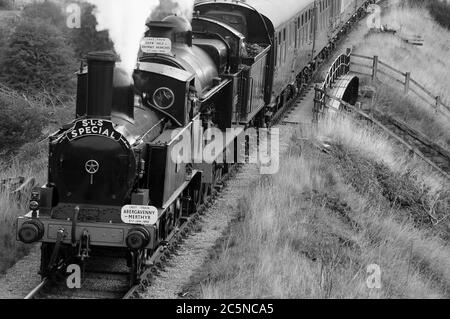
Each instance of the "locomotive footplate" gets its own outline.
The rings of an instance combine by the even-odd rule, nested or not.
[[[76,244],[81,242],[79,254],[87,258],[90,247],[95,246],[107,247],[128,248],[127,243],[127,236],[133,233],[137,229],[145,232],[147,244],[143,248],[153,249],[156,243],[156,239],[157,233],[155,225],[146,226],[122,223],[118,224],[95,222],[97,223],[87,222],[77,222],[74,234]],[[62,234],[61,244],[73,245],[72,230],[73,224],[71,220],[57,220],[40,216],[39,221],[43,227],[43,237],[39,241],[45,243],[56,243],[58,240],[58,233]],[[19,231],[25,223],[29,223],[34,221],[30,213],[25,216],[18,218],[17,229]]]

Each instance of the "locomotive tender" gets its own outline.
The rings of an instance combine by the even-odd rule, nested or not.
[[[218,160],[200,162],[173,161],[174,149],[187,141],[181,137],[187,134],[200,145],[204,145],[203,132],[209,128],[225,129],[233,127],[267,127],[302,89],[321,60],[326,58],[351,21],[363,14],[370,1],[356,0],[285,0],[281,3],[272,0],[218,1],[196,1],[192,22],[175,16],[147,23],[148,29],[142,41],[136,68],[131,79],[125,72],[115,67],[116,58],[112,53],[98,52],[87,55],[87,68],[82,68],[78,74],[76,119],[52,135],[49,140],[48,183],[32,192],[29,213],[17,220],[17,238],[25,243],[42,242],[40,275],[49,276],[66,263],[98,255],[105,255],[127,259],[132,284],[138,279],[153,253],[175,233],[182,222],[198,208],[221,181],[221,176],[231,168]],[[236,139],[223,144],[236,143]]]

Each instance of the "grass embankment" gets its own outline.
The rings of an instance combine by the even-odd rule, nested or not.
[[[328,154],[321,152],[295,134],[290,143],[289,151],[282,157],[280,173],[262,178],[242,196],[238,216],[203,267],[193,278],[187,290],[195,297],[208,298],[450,298],[450,185],[420,160],[409,155],[385,135],[367,124],[340,117],[328,117],[319,126],[312,140],[326,141],[330,146]],[[438,25],[424,8],[396,7],[384,15],[382,23],[394,27],[398,26],[403,34],[421,34],[425,39],[425,46],[419,47],[405,44],[389,34],[369,35],[356,49],[356,53],[367,55],[378,55],[382,61],[404,71],[412,71],[412,77],[438,95],[448,104],[450,99],[446,89],[450,86],[448,53],[450,46],[448,31]],[[377,92],[370,106],[405,121],[445,147],[450,147],[450,126],[447,120],[435,114],[434,110],[410,96],[404,96],[394,83],[365,83],[376,86]],[[377,264],[381,271],[381,289],[368,288],[367,280],[372,278],[369,265]]]
[[[29,252],[31,247],[16,241],[16,218],[21,215],[27,212],[28,206],[28,193],[24,198],[18,199],[10,193],[10,189],[0,189],[0,274],[4,272],[18,260]],[[6,166],[0,164],[0,181],[8,178],[21,176],[27,178],[34,177],[37,181],[42,183],[45,179],[46,167],[46,159],[44,155],[45,151],[41,151],[33,153],[34,159],[28,158],[27,161],[15,161],[13,164]]]
[[[443,27],[450,29],[450,3],[446,0],[403,0],[403,3],[406,5],[419,7],[427,9],[430,14],[436,22],[440,24]]]
[[[450,49],[450,39],[448,30],[438,25],[426,8],[420,6],[412,8],[401,6],[393,6],[382,17],[382,24],[399,31],[400,36],[407,38],[416,35],[421,35],[425,41],[423,46],[416,46],[402,42],[398,37],[388,33],[374,34],[369,35],[355,49],[355,53],[371,56],[378,55],[380,60],[403,72],[411,71],[411,77],[437,96],[441,96],[442,100],[446,105],[450,105],[450,96],[447,91],[450,86],[450,79],[449,75],[450,63],[448,56]],[[419,130],[444,147],[450,148],[450,123],[449,119],[436,112],[433,107],[424,103],[412,93],[403,97],[402,88],[398,83],[388,81],[387,77],[380,74],[380,78],[384,84],[374,83],[378,90],[376,103],[382,111],[404,121]]]
[[[239,214],[229,233],[218,245],[210,260],[193,280],[194,284],[190,288],[195,296],[203,298],[341,298],[448,297],[450,293],[450,250],[447,242],[450,234],[448,215],[450,195],[444,181],[421,163],[399,151],[386,138],[372,129],[343,118],[329,118],[320,125],[317,136],[331,145],[329,154],[323,153],[294,135],[288,151],[283,158],[280,172],[276,175],[261,177],[258,183],[241,198]],[[369,289],[365,283],[368,278],[367,267],[373,264],[379,265],[381,270],[381,289]]]
[[[34,177],[38,186],[46,182],[47,168],[48,144],[44,137],[55,130],[63,123],[69,122],[74,109],[69,105],[51,108],[44,104],[48,97],[37,97],[33,100],[26,100],[19,94],[13,91],[9,91],[2,87],[3,91],[0,94],[0,111],[3,121],[0,125],[0,181],[11,178],[22,177],[26,179]],[[18,260],[29,252],[31,245],[24,245],[16,241],[16,228],[15,223],[17,217],[27,212],[29,191],[23,194],[23,198],[17,198],[11,194],[11,187],[0,187],[0,274],[4,272]]]

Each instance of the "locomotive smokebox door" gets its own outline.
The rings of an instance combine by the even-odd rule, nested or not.
[[[136,90],[141,94],[143,101],[147,106],[157,110],[168,116],[179,126],[184,126],[190,122],[190,113],[192,105],[189,96],[189,89],[193,82],[194,78],[194,74],[186,71],[169,66],[155,63],[140,62],[133,75]]]

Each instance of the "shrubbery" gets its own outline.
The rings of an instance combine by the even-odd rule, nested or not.
[[[42,129],[48,124],[48,120],[39,114],[43,112],[47,113],[45,107],[53,106],[53,121],[60,123],[66,120],[68,114],[73,114],[76,79],[75,73],[79,65],[79,60],[90,51],[112,50],[114,46],[107,31],[97,32],[97,22],[94,12],[95,6],[85,2],[78,2],[82,9],[81,28],[77,29],[67,28],[64,1],[58,2],[46,1],[38,3],[33,3],[26,6],[15,22],[1,21],[0,30],[0,155],[17,149],[27,142],[32,142],[40,137]],[[25,99],[20,98],[21,95],[28,96],[40,108],[31,108]],[[14,94],[2,94],[2,84],[6,84],[11,90]],[[0,7],[5,4],[10,0],[0,0]]]
[[[423,6],[427,8],[433,18],[442,26],[446,28],[450,29],[450,3],[446,1],[440,0],[404,0],[404,3],[414,6]]]
[[[9,153],[13,150],[28,142],[33,141],[41,137],[43,128],[48,124],[48,119],[43,113],[41,109],[32,106],[24,99],[17,96],[0,93],[0,153]]]
[[[24,19],[16,28],[9,41],[4,52],[3,60],[0,64],[0,80],[12,88],[24,92],[31,93],[45,90],[57,94],[61,92],[73,93],[75,86],[74,76],[73,74],[77,64],[73,55],[73,51],[66,41],[61,31],[53,25],[48,24],[45,20],[37,19]]]
[[[86,54],[91,51],[113,50],[114,46],[107,31],[97,32],[97,21],[93,12],[96,6],[83,2],[79,3],[82,9],[81,28],[75,29],[68,28],[66,24],[66,17],[61,3],[46,1],[42,3],[34,3],[25,7],[21,21],[15,26],[13,34],[7,34],[7,31],[0,30],[0,81],[17,90],[28,93],[38,92],[44,90],[53,94],[74,94],[75,80],[74,73],[77,69],[79,61]]]
[[[66,19],[63,12],[61,5],[50,1],[46,1],[41,3],[37,2],[36,3],[32,3],[26,6],[23,11],[23,16],[24,18],[45,20],[48,24],[51,24],[61,29],[65,26],[65,21]]]
[[[442,26],[446,28],[450,29],[450,4],[445,2],[446,1],[438,1],[434,0],[429,2],[428,5],[429,10],[434,19]]]
[[[77,29],[70,29],[69,36],[70,42],[75,52],[75,56],[78,58],[83,58],[88,53],[92,51],[103,51],[114,50],[114,45],[109,36],[109,31],[97,31],[96,28],[98,24],[97,20],[93,12],[95,9],[94,5],[87,3],[81,3],[82,12],[81,21],[81,28]]]
[[[12,8],[12,1],[10,0],[0,0],[0,9],[5,10],[13,9]]]

